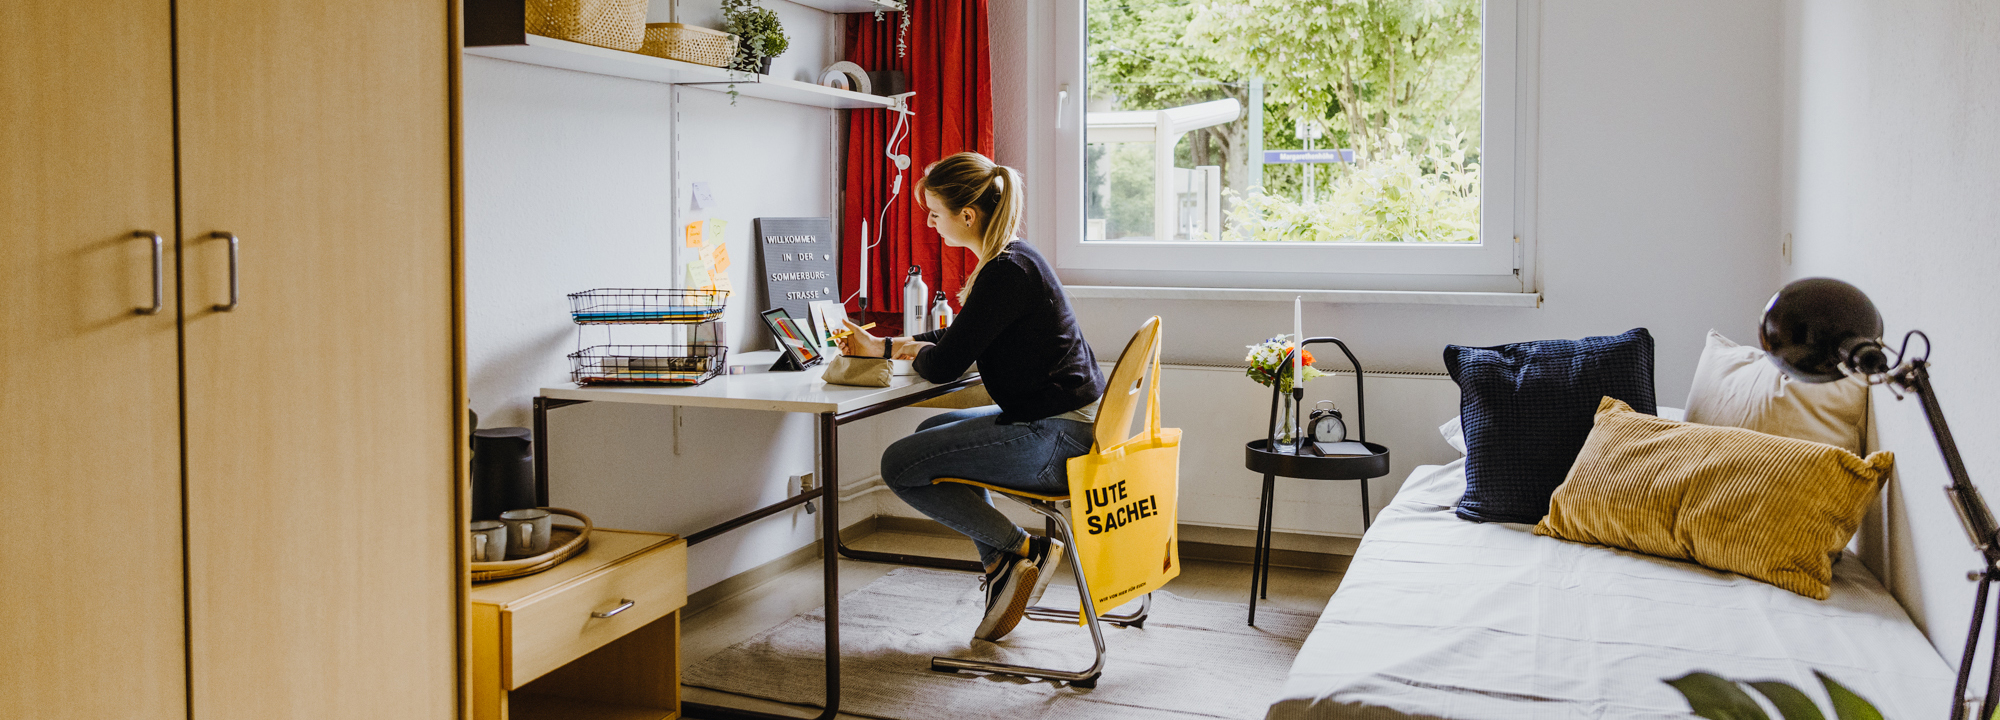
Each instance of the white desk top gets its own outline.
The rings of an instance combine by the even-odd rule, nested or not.
[[[703,384],[689,387],[587,386],[568,385],[541,389],[540,396],[553,399],[810,413],[846,413],[913,395],[938,387],[917,376],[895,376],[886,389],[826,384],[822,379],[825,363],[797,372],[767,372],[768,368],[779,359],[777,350],[730,354],[729,364],[749,367],[745,374],[721,375]]]

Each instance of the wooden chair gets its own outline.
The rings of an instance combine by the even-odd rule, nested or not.
[[[945,672],[974,671],[1062,681],[1076,687],[1094,688],[1103,668],[1106,646],[1100,621],[1123,626],[1142,627],[1151,606],[1151,594],[1144,595],[1137,611],[1126,615],[1098,615],[1080,563],[1070,521],[1070,496],[1039,494],[961,478],[937,478],[933,483],[955,483],[978,487],[1019,502],[1045,517],[1047,533],[1065,544],[1068,563],[1080,597],[1081,608],[1095,648],[1094,662],[1084,671],[1068,671],[934,656],[930,669]],[[1115,446],[1129,440],[1136,411],[1145,398],[1139,391],[1149,379],[1151,357],[1159,337],[1160,320],[1157,316],[1146,321],[1121,353],[1110,377],[1093,428],[1094,449]],[[1025,613],[1030,619],[1079,623],[1079,611],[1030,606]]]

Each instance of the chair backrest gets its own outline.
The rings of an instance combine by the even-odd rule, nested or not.
[[[1133,436],[1131,424],[1142,399],[1139,391],[1149,379],[1155,364],[1153,360],[1161,337],[1161,320],[1157,315],[1144,322],[1121,353],[1108,380],[1093,429],[1096,448],[1103,449],[1122,444]],[[1150,377],[1150,382],[1157,383],[1158,377]]]

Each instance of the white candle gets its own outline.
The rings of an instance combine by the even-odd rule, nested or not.
[[[1295,296],[1293,337],[1294,341],[1292,376],[1293,388],[1295,392],[1302,389],[1301,381],[1303,364],[1303,360],[1302,301],[1302,296]]]

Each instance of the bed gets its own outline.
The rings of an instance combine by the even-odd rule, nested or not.
[[[1688,717],[1682,696],[1660,681],[1700,669],[1735,679],[1783,679],[1826,702],[1812,671],[1824,672],[1877,705],[1889,719],[1947,715],[1954,674],[1880,583],[1850,554],[1837,563],[1831,599],[1822,603],[1757,581],[1685,563],[1532,535],[1530,525],[1476,523],[1458,519],[1452,509],[1465,485],[1462,459],[1449,465],[1419,467],[1375,520],[1339,587],[1298,656],[1267,718],[1623,718]]]

